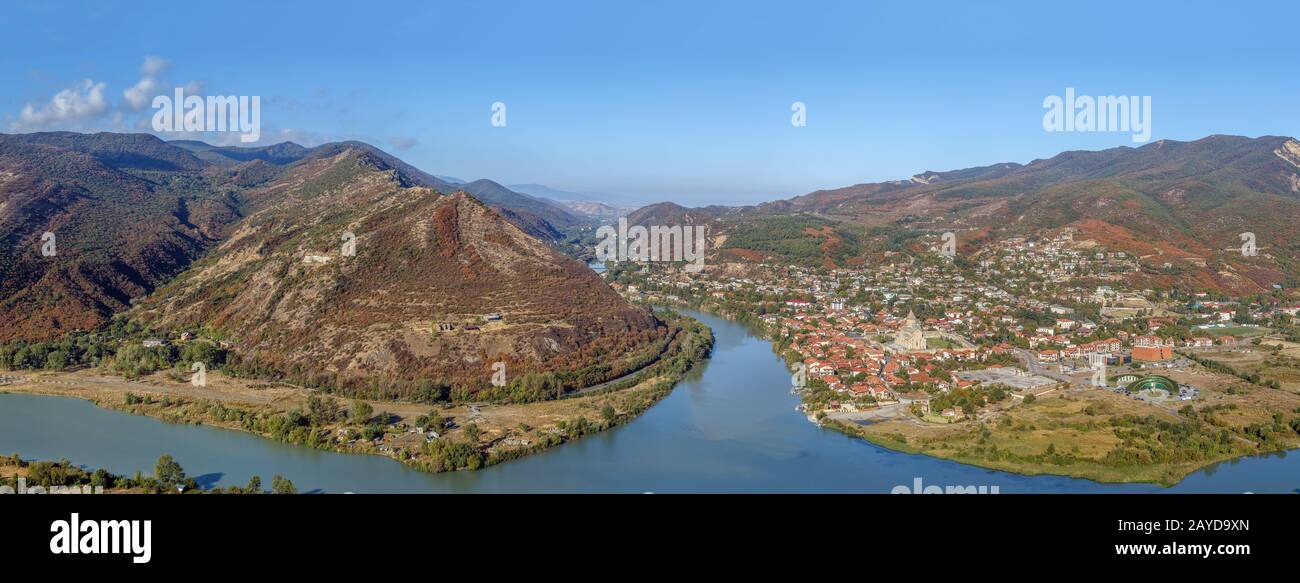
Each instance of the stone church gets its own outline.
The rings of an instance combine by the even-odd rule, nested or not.
[[[906,320],[900,328],[893,344],[900,350],[911,351],[925,350],[927,346],[922,327],[913,312],[909,310]]]

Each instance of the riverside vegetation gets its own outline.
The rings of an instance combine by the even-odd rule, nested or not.
[[[327,450],[383,455],[429,472],[477,469],[517,458],[629,422],[671,392],[675,384],[711,354],[712,330],[695,320],[669,313],[661,315],[669,325],[668,340],[652,358],[644,359],[632,373],[601,385],[569,391],[553,374],[524,374],[502,387],[470,394],[454,390],[430,394],[418,401],[372,401],[352,399],[282,383],[242,379],[224,372],[221,348],[202,342],[144,348],[137,342],[111,341],[113,333],[79,336],[50,343],[0,346],[0,365],[25,364],[24,370],[55,370],[51,367],[34,368],[40,354],[67,354],[53,359],[66,367],[83,366],[82,375],[98,371],[137,381],[103,386],[88,382],[102,379],[41,371],[29,382],[5,387],[13,391],[83,397],[102,407],[155,417],[169,422],[205,424],[243,431],[283,442]],[[203,358],[212,363],[206,389],[182,384],[190,363]],[[87,380],[52,383],[42,381],[71,378]]]
[[[88,470],[73,464],[69,460],[43,461],[25,460],[16,453],[9,456],[0,456],[0,488],[9,488],[15,493],[36,491],[44,493],[143,493],[162,494],[166,493],[259,494],[265,493],[260,476],[252,476],[246,486],[231,486],[224,488],[201,489],[193,478],[187,476],[182,466],[169,455],[163,453],[157,461],[153,475],[149,476],[137,471],[133,476],[119,476],[102,469]],[[292,481],[276,474],[272,479],[270,492],[276,494],[296,494],[297,490]]]

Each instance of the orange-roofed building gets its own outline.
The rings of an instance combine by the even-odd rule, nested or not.
[[[1132,350],[1132,359],[1135,361],[1158,361],[1169,360],[1173,358],[1172,348],[1167,346],[1135,346]]]

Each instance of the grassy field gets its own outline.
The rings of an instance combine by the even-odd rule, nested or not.
[[[1197,351],[1196,355],[1228,366],[1239,372],[1258,374],[1263,381],[1276,380],[1282,389],[1295,393],[1300,394],[1300,345],[1279,341],[1272,341],[1265,344],[1282,346],[1280,350],[1275,352],[1268,346],[1247,346],[1229,351]]]
[[[1239,337],[1251,338],[1264,335],[1270,333],[1271,329],[1265,327],[1249,326],[1229,326],[1231,327],[1201,329],[1197,328],[1192,331],[1199,335],[1205,335],[1218,336],[1229,335]]]
[[[951,423],[949,419],[937,414],[932,413],[928,413],[923,416],[923,420],[929,423],[938,424],[943,424],[945,425]]]
[[[958,346],[953,342],[944,338],[926,338],[926,344],[928,349],[944,349],[953,348]]]
[[[1169,373],[1178,381],[1201,388],[1201,398],[1191,401],[1172,400],[1159,406],[1100,389],[1072,389],[1054,392],[1027,404],[1020,401],[983,410],[976,420],[942,425],[910,419],[891,420],[864,426],[836,423],[836,429],[865,438],[883,446],[1026,475],[1049,474],[1079,477],[1104,482],[1148,482],[1171,486],[1198,469],[1214,463],[1238,457],[1300,447],[1300,434],[1292,426],[1300,422],[1300,395],[1253,385],[1228,376],[1211,373],[1198,367],[1188,372]],[[1274,424],[1275,412],[1283,416],[1281,428]],[[1260,430],[1268,433],[1266,438],[1259,437]]]

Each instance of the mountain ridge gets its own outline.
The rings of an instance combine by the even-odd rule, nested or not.
[[[600,196],[556,189],[541,184],[530,183],[506,185],[509,189],[523,194],[555,201],[571,212],[587,217],[597,219],[610,219],[624,216],[636,208],[606,202]]]
[[[367,237],[347,217],[389,213],[387,221],[370,225],[376,232],[390,232],[397,224],[459,240],[458,235],[390,213],[405,204],[417,212],[446,213],[431,206],[443,199],[461,201],[453,215],[476,217],[469,224],[480,238],[461,254],[470,272],[449,265],[436,275],[409,263],[415,256],[438,262],[415,249],[378,261],[383,266],[407,265],[410,272],[428,276],[417,283],[398,277],[406,294],[461,283],[470,287],[446,292],[445,297],[484,298],[475,315],[454,300],[443,300],[453,312],[422,315],[423,326],[445,315],[462,335],[473,320],[494,312],[506,313],[507,332],[482,327],[483,344],[471,338],[439,348],[448,360],[431,359],[419,338],[389,339],[376,353],[359,346],[347,354],[373,356],[370,364],[340,363],[329,380],[362,391],[368,372],[390,377],[397,370],[423,371],[420,382],[460,382],[481,388],[483,358],[500,353],[515,371],[562,373],[568,386],[599,381],[622,368],[634,352],[645,351],[666,332],[649,312],[630,306],[589,269],[564,257],[533,235],[557,240],[562,233],[536,215],[502,206],[485,206],[471,195],[366,143],[344,142],[307,148],[291,143],[251,148],[222,147],[191,141],[167,142],[145,134],[80,134],[66,133],[0,135],[0,239],[6,242],[0,261],[0,340],[47,341],[77,330],[100,330],[117,314],[142,315],[133,305],[155,306],[206,267],[205,258],[237,258],[221,249],[247,238],[250,225],[261,224],[261,232],[317,239],[332,221],[350,221],[363,251]],[[298,374],[291,367],[305,364],[285,356],[299,347],[278,344],[278,335],[294,328],[281,322],[264,322],[237,310],[240,316],[266,325],[241,354],[251,373]],[[271,302],[254,287],[222,289],[193,305],[209,316],[221,297],[242,297],[250,307]],[[312,259],[278,256],[277,269],[303,269],[338,251],[340,231],[328,235]],[[214,329],[209,323],[179,317],[183,310],[152,311],[148,321],[175,332],[170,325]],[[531,250],[510,270],[492,272],[493,252],[507,244]],[[50,258],[41,256],[41,236],[55,231],[59,252]],[[268,254],[288,242],[271,236],[245,252]],[[315,304],[312,322],[330,322],[339,308]],[[380,334],[344,321],[336,327],[347,335]],[[343,291],[369,285],[332,278]],[[391,379],[406,392],[416,378]],[[226,336],[237,339],[239,326],[224,326]],[[473,371],[448,362],[477,362]],[[519,293],[534,285],[546,284],[546,290]],[[418,346],[414,352],[394,347]]]
[[[259,202],[234,234],[185,273],[140,302],[130,314],[152,328],[173,330],[204,329],[230,340],[248,369],[372,398],[411,399],[420,383],[487,388],[494,361],[505,362],[509,370],[589,375],[580,381],[600,381],[617,369],[617,363],[662,338],[666,331],[645,311],[628,305],[591,270],[523,232],[486,205],[463,191],[447,196],[425,186],[408,184],[382,160],[363,150],[345,149],[331,158],[310,159],[249,197]],[[355,256],[344,255],[339,237],[355,231]],[[608,369],[589,369],[600,353]],[[387,379],[381,388],[372,384],[374,378]],[[495,312],[501,321],[483,320]]]
[[[1300,219],[1300,142],[1291,137],[1214,135],[1191,141],[1160,140],[1135,148],[1124,146],[1102,150],[1073,150],[1023,164],[1009,162],[941,172],[925,171],[907,179],[820,190],[796,197],[722,211],[648,206],[629,214],[674,224],[692,212],[717,219],[730,255],[749,258],[770,257],[776,249],[798,247],[801,259],[811,259],[807,245],[830,245],[818,262],[829,265],[861,264],[871,252],[870,232],[877,232],[877,250],[900,239],[881,230],[954,231],[965,245],[977,245],[996,238],[1029,235],[1063,227],[1077,230],[1082,238],[1147,256],[1151,285],[1179,285],[1242,293],[1263,291],[1275,284],[1300,285],[1300,254],[1290,226]],[[1233,253],[1243,233],[1254,233],[1269,251],[1252,258]],[[779,245],[765,243],[763,250],[741,246],[742,242],[764,239],[758,229],[793,229]],[[846,249],[841,243],[857,239],[862,249]],[[775,217],[806,218],[777,225]]]

